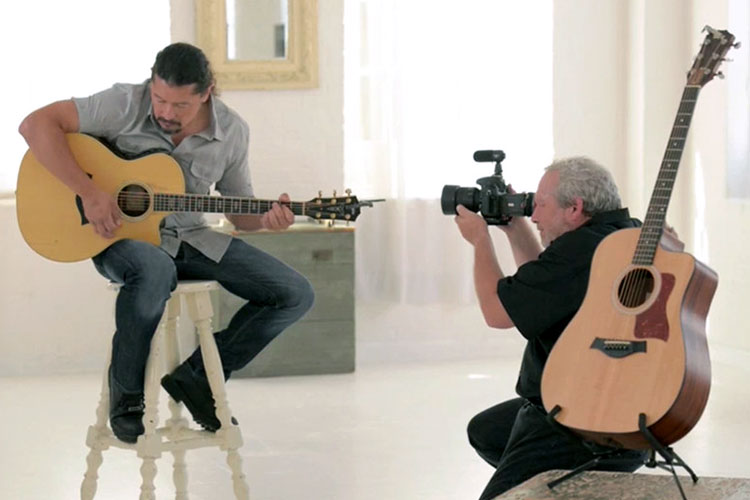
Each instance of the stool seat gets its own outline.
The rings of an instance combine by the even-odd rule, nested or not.
[[[179,280],[177,285],[174,291],[172,291],[172,298],[176,295],[187,293],[194,293],[204,291],[211,291],[218,290],[221,288],[217,281],[211,280]],[[118,283],[110,281],[108,284],[108,289],[118,292],[122,285]]]
[[[135,450],[143,462],[140,470],[142,478],[140,500],[155,500],[154,480],[157,472],[156,461],[163,452],[173,453],[173,476],[177,500],[187,500],[187,470],[185,456],[187,450],[208,447],[216,447],[227,452],[227,462],[231,470],[234,490],[237,500],[248,500],[249,492],[238,451],[243,443],[240,428],[232,420],[225,389],[223,369],[211,326],[212,315],[211,292],[219,290],[221,286],[214,280],[180,280],[167,303],[164,314],[153,337],[145,371],[144,386],[145,407],[143,421],[145,431],[134,444],[125,443],[115,437],[109,425],[109,387],[107,373],[111,358],[111,346],[104,373],[100,400],[96,412],[96,423],[88,428],[86,443],[90,450],[86,458],[87,467],[81,487],[81,500],[92,500],[97,490],[98,469],[103,461],[102,451],[112,447]],[[216,414],[222,426],[215,433],[191,427],[188,419],[182,416],[182,405],[169,398],[168,406],[171,416],[160,428],[158,410],[161,376],[174,370],[180,363],[177,323],[182,311],[183,302],[196,329],[206,374],[216,406]],[[110,282],[108,288],[117,292],[122,287],[119,283]]]

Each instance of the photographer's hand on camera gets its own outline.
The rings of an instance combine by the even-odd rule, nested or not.
[[[454,219],[461,233],[465,240],[474,246],[484,239],[489,240],[489,236],[488,225],[482,216],[468,209],[462,205],[457,205],[456,210],[457,214]]]
[[[507,224],[497,226],[500,230],[504,232],[508,239],[513,253],[515,264],[519,267],[528,262],[536,259],[543,250],[542,246],[532,225],[533,217],[533,212],[531,218],[516,216],[511,218]],[[510,184],[507,187],[509,194],[516,194],[516,192]]]
[[[454,219],[464,239],[474,247],[474,285],[482,313],[488,326],[498,328],[512,328],[513,323],[499,299],[497,292],[497,283],[504,275],[497,260],[487,224],[483,217],[459,204],[456,208],[457,215]]]

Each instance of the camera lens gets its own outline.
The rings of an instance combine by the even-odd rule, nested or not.
[[[441,206],[443,214],[447,215],[456,214],[456,208],[459,204],[474,212],[478,212],[480,208],[480,191],[478,188],[468,187],[464,188],[454,185],[445,185],[442,192],[441,199]]]

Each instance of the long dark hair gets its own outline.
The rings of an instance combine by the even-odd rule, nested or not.
[[[151,71],[151,79],[157,76],[171,86],[195,85],[195,93],[203,94],[215,81],[209,62],[204,53],[198,48],[188,43],[178,42],[166,47],[158,53]],[[211,93],[217,95],[215,84]]]

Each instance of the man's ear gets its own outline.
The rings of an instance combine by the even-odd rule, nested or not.
[[[201,96],[201,102],[203,103],[207,102],[209,98],[213,91],[215,84],[212,83]]]
[[[577,226],[584,223],[590,218],[584,214],[583,207],[583,201],[581,197],[576,197],[573,204],[569,206],[566,210],[566,215],[568,218],[569,222]]]

